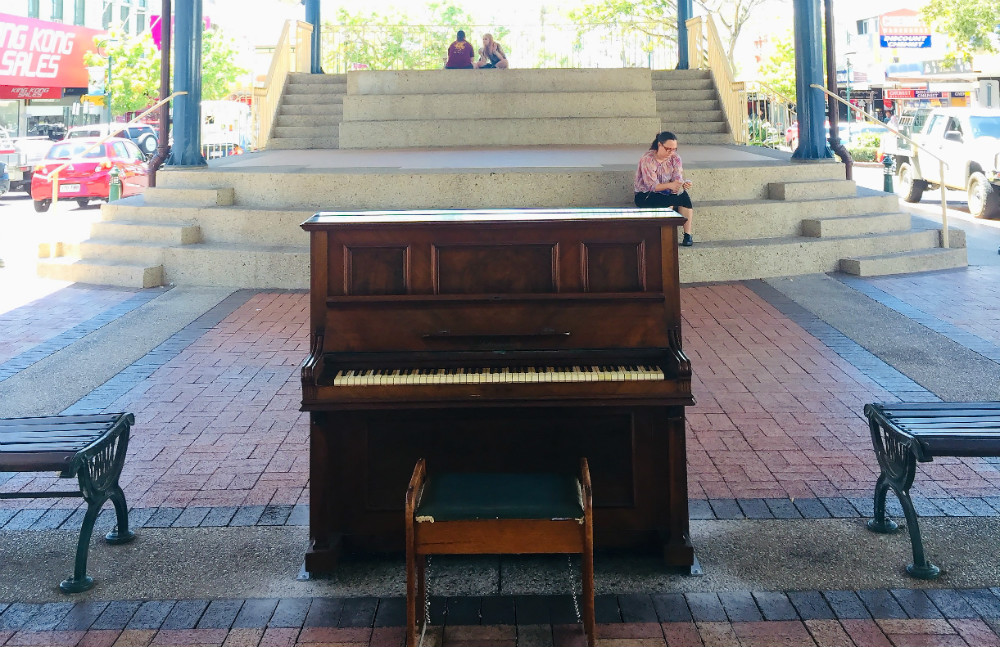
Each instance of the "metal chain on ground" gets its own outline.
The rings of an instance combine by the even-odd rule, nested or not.
[[[417,647],[422,647],[425,639],[426,632],[430,622],[430,594],[431,556],[425,556],[424,583],[424,596],[425,596],[423,613],[424,617],[423,627],[418,642]]]
[[[572,565],[572,555],[567,553],[567,576],[571,593],[575,615],[577,622],[582,624],[582,619],[576,592],[575,581]]]

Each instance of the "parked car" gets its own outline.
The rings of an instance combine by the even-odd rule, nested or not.
[[[6,165],[2,162],[0,162],[0,195],[2,195],[8,191],[10,187],[10,183],[9,176],[6,170]]]
[[[129,139],[136,143],[142,151],[148,155],[152,155],[155,151],[157,146],[157,137],[154,128],[148,124],[133,124],[127,127],[123,125],[113,124],[114,128],[119,128],[116,136]],[[68,131],[65,138],[70,139],[82,137],[99,137],[107,135],[109,131],[108,124],[93,124],[95,125],[71,127]]]
[[[110,171],[113,167],[118,169],[122,183],[122,197],[142,193],[148,185],[147,157],[131,140],[120,138],[110,138],[93,149],[99,138],[89,138],[69,139],[54,143],[41,163],[35,167],[32,181],[31,192],[36,212],[47,212],[52,200],[52,182],[49,173],[67,162],[71,163],[59,173],[59,199],[74,199],[81,206],[85,206],[92,200],[108,200],[110,191]]]
[[[9,184],[8,191],[16,191],[20,190],[30,194],[31,180],[34,167],[41,160],[51,144],[51,140],[43,136],[33,136],[12,138],[4,128],[0,127],[0,162],[5,165]]]
[[[969,212],[976,217],[1000,218],[1000,112],[995,110],[966,108],[937,108],[930,111],[921,130],[911,136],[923,149],[913,149],[903,140],[896,142],[890,139],[886,154],[892,154],[896,164],[900,191],[907,202],[919,202],[924,191],[944,185],[948,189],[961,190],[967,192]],[[944,160],[947,165],[942,176],[938,159],[926,151]]]

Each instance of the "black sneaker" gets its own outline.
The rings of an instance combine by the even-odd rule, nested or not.
[[[683,246],[689,246],[687,247],[693,246],[693,239],[691,234],[686,233],[683,235],[683,239],[680,245]]]

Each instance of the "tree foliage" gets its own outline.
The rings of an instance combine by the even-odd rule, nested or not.
[[[676,0],[600,0],[599,2],[583,5],[580,9],[569,11],[568,18],[577,26],[578,42],[587,34],[592,32],[608,34],[623,42],[630,36],[640,34],[649,38],[647,48],[676,44],[677,28],[677,11]]]
[[[997,51],[997,41],[1000,36],[1000,5],[994,0],[929,0],[922,10],[922,16],[928,25],[934,32],[947,34],[949,46],[955,51],[949,51],[946,57],[947,62],[964,61],[972,61],[972,53],[981,52],[992,53]]]
[[[323,52],[323,68],[327,71],[339,71],[340,62],[363,65],[376,70],[397,69],[422,70],[443,68],[449,45],[454,39],[458,29],[465,29],[468,39],[474,43],[481,34],[473,34],[470,30],[475,21],[463,10],[447,2],[427,4],[430,15],[426,24],[417,24],[405,13],[396,11],[386,14],[358,12],[353,13],[341,7],[337,10],[335,23],[326,22],[323,27],[324,31],[336,34],[334,46]],[[491,33],[502,43],[510,30],[499,26]]]
[[[109,58],[111,62],[111,82],[106,91],[110,90],[112,102],[112,115],[118,115],[142,110],[155,103],[159,95],[160,75],[160,52],[156,49],[149,30],[135,37],[129,37],[124,33],[111,30],[107,36],[95,40],[101,53],[88,52],[85,56],[85,65],[107,67]],[[230,93],[232,84],[247,71],[235,63],[236,53],[233,41],[217,28],[210,28],[203,33],[202,48],[202,98],[206,100],[226,98]]]
[[[774,90],[793,101],[796,99],[795,69],[795,56],[794,41],[792,33],[787,33],[782,36],[773,38],[773,48],[771,54],[761,65],[759,69],[760,80]]]
[[[704,5],[717,21],[723,32],[720,36],[725,39],[726,53],[729,60],[736,68],[736,62],[734,56],[737,43],[744,26],[751,18],[755,10],[769,0],[705,0]]]

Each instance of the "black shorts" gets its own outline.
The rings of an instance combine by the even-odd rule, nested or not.
[[[656,208],[679,207],[693,208],[689,192],[685,191],[681,194],[654,192],[639,192],[635,193],[634,201],[636,206],[642,208]]]

